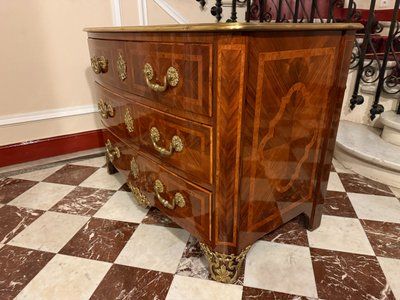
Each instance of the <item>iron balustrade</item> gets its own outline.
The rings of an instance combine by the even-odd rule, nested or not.
[[[231,13],[225,22],[237,22],[237,7],[245,7],[245,22],[255,21],[262,22],[277,22],[306,23],[321,22],[327,23],[344,22],[360,22],[364,24],[364,30],[357,34],[350,64],[350,68],[357,72],[353,90],[349,105],[351,109],[364,103],[364,96],[360,94],[360,84],[376,85],[374,100],[370,110],[370,119],[374,120],[376,116],[384,111],[384,107],[380,102],[382,94],[393,97],[400,93],[400,27],[398,11],[399,11],[400,0],[396,0],[393,8],[389,12],[390,18],[386,10],[384,15],[381,10],[376,10],[376,0],[371,0],[369,10],[358,9],[355,0],[349,0],[347,7],[344,6],[344,0],[234,0],[228,1],[216,0],[210,11],[219,23],[223,17],[223,9],[231,6]],[[381,21],[390,21],[390,28],[387,36],[381,35],[383,27]],[[204,0],[196,0],[203,10],[208,1]],[[400,100],[397,109],[397,114],[400,114]]]

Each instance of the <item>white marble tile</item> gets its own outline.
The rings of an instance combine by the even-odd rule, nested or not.
[[[58,202],[76,187],[69,185],[50,183],[40,182],[34,186],[14,199],[9,204],[17,206],[35,209],[47,210],[51,208],[52,206]]]
[[[335,172],[330,172],[330,176],[329,177],[327,190],[332,191],[346,192],[345,191],[345,189],[337,173]]]
[[[115,220],[129,222],[137,223],[141,223],[142,219],[147,215],[148,209],[139,206],[135,201],[132,194],[128,192],[121,191],[117,191],[100,209],[94,216],[96,217]]]
[[[377,258],[382,269],[396,299],[400,299],[400,260],[398,259],[389,258],[377,257]]]
[[[188,239],[189,237],[189,233],[182,229],[172,228],[153,225],[140,224],[118,257],[115,262],[120,264],[170,273],[175,273]]]
[[[106,160],[104,155],[101,156],[92,158],[84,160],[78,161],[72,163],[70,164],[86,166],[98,167],[102,167],[106,164]]]
[[[124,175],[120,173],[116,173],[111,175],[107,173],[107,169],[105,168],[100,168],[80,184],[80,186],[104,189],[117,190],[121,188],[122,186],[126,181],[126,179]]]
[[[19,175],[10,176],[13,178],[29,180],[37,181],[41,181],[48,177],[55,172],[63,167],[63,165],[59,165],[59,166],[52,167],[26,173],[18,174]]]
[[[56,300],[85,299],[89,299],[92,294],[111,266],[110,263],[70,256],[62,255],[56,255],[28,284],[15,299],[49,300],[58,299]]]
[[[337,173],[346,173],[353,174],[355,173],[351,170],[347,168],[337,160],[334,158],[333,157],[332,163]]]
[[[360,254],[374,255],[374,252],[364,231],[358,219],[324,215],[323,214],[320,227],[312,231],[307,231],[308,238],[310,247],[333,250],[355,253]]]
[[[370,195],[361,194],[353,193],[348,193],[348,196],[355,211],[357,215],[360,219],[364,219],[397,223],[400,223],[400,203],[397,198],[393,197]]]
[[[311,258],[311,255],[308,247],[304,247],[293,245],[275,243],[263,241],[258,241],[253,245],[248,254],[246,260],[244,284],[246,286],[274,291],[311,297],[317,297],[317,292]]]
[[[396,197],[400,198],[400,188],[389,186],[389,187],[393,193]]]
[[[241,300],[243,287],[238,285],[226,284],[219,283],[214,281],[176,275],[173,280],[166,298],[166,300],[185,300],[189,299],[194,300],[228,300]]]
[[[89,219],[89,217],[47,211],[37,219],[9,242],[8,244],[23,247],[40,250],[51,252],[58,252]]]

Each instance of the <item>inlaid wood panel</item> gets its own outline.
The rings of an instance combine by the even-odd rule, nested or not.
[[[218,46],[217,84],[217,98],[216,109],[218,122],[216,128],[216,173],[215,202],[215,245],[221,249],[225,249],[236,246],[238,235],[238,217],[240,174],[240,157],[241,129],[244,89],[244,85],[239,84],[245,80],[246,51],[245,38],[239,38],[231,40],[232,44],[225,44],[227,40],[221,40]]]
[[[161,103],[167,106],[208,116],[212,114],[211,96],[212,69],[211,58],[212,46],[207,44],[160,43],[142,42],[126,42],[126,50],[128,57],[128,63],[130,67],[128,71],[128,76],[132,78],[130,91],[136,94],[153,100],[157,103]],[[173,67],[176,69],[179,75],[179,81],[176,87],[170,86],[163,92],[155,92],[147,85],[143,70],[146,63],[151,64],[154,74],[151,83],[155,83],[160,85],[164,85],[164,81],[168,68]]]
[[[209,126],[186,120],[166,113],[138,103],[134,103],[97,85],[96,89],[100,99],[105,99],[111,103],[115,109],[116,113],[115,117],[105,119],[104,121],[107,127],[128,144],[141,150],[149,155],[152,155],[154,160],[164,165],[182,176],[211,189],[212,179],[212,128]],[[160,135],[160,140],[155,144],[169,151],[173,137],[176,136],[180,138],[183,146],[181,152],[173,151],[171,155],[162,155],[154,146],[151,136],[151,128],[157,128]]]
[[[321,159],[320,155],[324,144],[325,134],[330,125],[326,123],[328,116],[329,95],[334,85],[334,73],[336,53],[335,47],[312,48],[286,51],[276,51],[266,52],[256,49],[251,53],[254,59],[249,70],[255,80],[250,82],[250,95],[254,94],[254,106],[247,106],[247,120],[252,120],[245,133],[245,140],[250,146],[245,151],[241,196],[243,200],[242,214],[246,220],[242,220],[242,225],[246,231],[259,232],[266,232],[284,222],[294,214],[285,215],[289,212],[305,210],[310,214],[317,181],[318,167]],[[303,203],[311,203],[305,207]],[[296,207],[301,205],[301,209]]]
[[[147,157],[143,153],[136,151],[115,136],[109,132],[105,132],[105,139],[110,140],[113,146],[118,147],[120,153],[120,157],[115,157],[112,163],[120,171],[126,174],[128,180],[133,187],[139,188],[140,192],[148,199],[152,206],[156,207],[171,218],[175,222],[190,232],[200,240],[207,243],[211,243],[211,210],[212,194],[208,191],[176,175]],[[185,201],[184,207],[177,206],[173,209],[166,208],[158,199],[155,192],[155,180],[161,180],[165,191],[159,194],[171,204],[176,193],[181,193]],[[133,173],[131,167],[133,159],[137,166],[137,173]]]

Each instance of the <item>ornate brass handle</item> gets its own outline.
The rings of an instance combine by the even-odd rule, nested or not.
[[[102,118],[106,119],[110,117],[114,117],[115,113],[114,109],[111,104],[107,103],[105,103],[103,99],[100,99],[98,103],[98,108],[100,112]]]
[[[128,181],[128,185],[131,190],[134,197],[138,204],[143,207],[147,207],[151,206],[151,204],[149,200],[139,189],[140,188],[135,187],[129,182]]]
[[[108,70],[108,60],[103,56],[98,57],[94,56],[91,59],[91,67],[95,74],[106,73]]]
[[[118,147],[112,145],[111,141],[108,138],[105,145],[106,147],[106,154],[108,158],[111,162],[116,158],[114,157],[120,158],[120,151]]]
[[[167,88],[169,86],[173,87],[177,86],[177,85],[179,81],[179,76],[178,72],[174,67],[170,67],[168,68],[166,76],[164,76],[163,85],[160,85],[156,83],[150,83],[153,78],[154,74],[153,69],[149,63],[146,63],[143,70],[145,77],[147,86],[151,89],[156,92],[164,92]]]
[[[156,144],[160,141],[160,134],[157,128],[156,127],[152,127],[150,131],[150,135],[153,146],[160,154],[166,156],[171,156],[175,150],[175,152],[181,152],[183,149],[183,143],[180,137],[176,135],[172,137],[172,140],[170,144],[169,149],[164,148]]]
[[[182,208],[185,206],[185,201],[184,197],[181,193],[177,192],[174,196],[171,203],[170,203],[159,194],[163,192],[164,192],[164,188],[163,184],[158,178],[155,182],[154,187],[154,191],[156,195],[158,200],[160,201],[163,206],[171,210],[175,208],[175,205]]]

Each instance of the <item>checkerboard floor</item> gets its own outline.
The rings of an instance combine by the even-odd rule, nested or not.
[[[400,299],[400,191],[350,172],[335,161],[331,173],[321,226],[313,232],[305,230],[299,217],[256,242],[249,252],[242,275],[236,284],[220,284],[209,279],[205,259],[195,238],[154,209],[142,209],[134,203],[119,174],[107,175],[102,156],[19,173],[0,178],[0,299],[208,299],[387,299]]]

